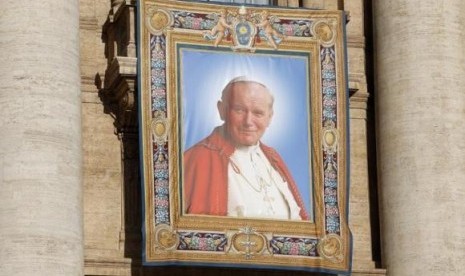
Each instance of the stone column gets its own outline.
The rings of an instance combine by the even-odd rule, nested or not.
[[[40,1],[18,0],[3,0],[1,4],[0,21],[0,224],[0,275],[83,275],[82,205],[81,184],[81,121],[79,55],[79,0],[44,0]]]
[[[379,180],[382,211],[383,260],[388,275],[401,276],[465,275],[465,122],[465,31],[465,2],[461,0],[426,0],[420,1],[390,0],[386,1],[374,1],[376,57],[376,85],[379,168]]]

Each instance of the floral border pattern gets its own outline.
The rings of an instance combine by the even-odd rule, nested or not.
[[[154,202],[155,226],[161,224],[170,225],[169,192],[169,169],[168,142],[161,143],[153,139]],[[151,104],[152,118],[156,112],[162,112],[166,118],[167,106],[166,83],[166,50],[165,37],[163,33],[156,35],[151,35],[150,42],[151,56],[150,65],[151,71],[150,75],[151,83]],[[334,46],[320,46],[322,93],[322,126],[337,128],[337,95],[335,53]],[[325,228],[327,234],[340,234],[340,216],[337,193],[338,186],[337,171],[338,156],[336,151],[323,150],[324,170],[324,188]],[[180,242],[176,250],[189,250],[223,252],[229,239],[223,234],[211,233],[181,232],[177,234]],[[317,249],[318,239],[285,237],[273,237],[269,242],[268,246],[273,254],[318,257]],[[216,23],[205,15],[178,11],[173,11],[174,23],[175,28],[202,30],[211,29]],[[313,37],[311,25],[315,23],[310,20],[283,20],[279,24],[275,23],[273,27],[288,36]]]

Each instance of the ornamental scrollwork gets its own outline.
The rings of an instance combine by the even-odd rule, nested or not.
[[[147,26],[150,31],[155,35],[160,35],[168,29],[173,25],[174,19],[171,13],[163,9],[157,9],[153,7],[152,7],[147,10],[146,23]]]
[[[207,18],[213,20],[213,27],[209,30],[203,32],[204,39],[213,41],[214,46],[217,47],[224,39],[231,40],[233,45],[231,48],[236,51],[246,51],[255,52],[255,42],[262,40],[266,41],[269,46],[276,50],[285,36],[276,29],[274,24],[280,21],[278,17],[269,14],[267,10],[251,13],[243,6],[236,12],[234,12],[224,9],[218,13],[214,13],[207,15]]]
[[[267,238],[263,234],[259,233],[253,228],[249,226],[245,226],[247,227],[242,228],[231,236],[230,241],[231,245],[229,250],[234,253],[242,254],[247,260],[251,259],[257,255],[261,255],[267,252],[268,246],[267,247],[268,242]]]
[[[329,234],[322,238],[319,244],[318,245],[318,251],[319,255],[330,261],[334,263],[338,263],[342,262],[344,258],[343,254],[344,250],[342,241],[340,236],[335,234]]]
[[[170,226],[165,224],[161,224],[156,227],[155,232],[155,247],[158,248],[165,250],[175,250],[179,242],[179,238],[176,232],[172,230]]]

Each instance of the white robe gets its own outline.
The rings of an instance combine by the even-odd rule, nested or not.
[[[230,163],[228,169],[228,216],[254,218],[281,219],[302,220],[299,214],[300,209],[289,188],[287,182],[283,180],[282,176],[273,168],[257,143],[257,145],[253,146],[237,148],[230,158]]]

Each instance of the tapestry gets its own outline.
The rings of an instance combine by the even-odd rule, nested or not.
[[[245,267],[317,271],[350,275],[351,261],[351,237],[348,225],[348,95],[344,36],[345,18],[343,12],[240,5],[226,5],[217,3],[144,0],[139,4],[139,101],[144,221],[144,265],[191,265]]]

